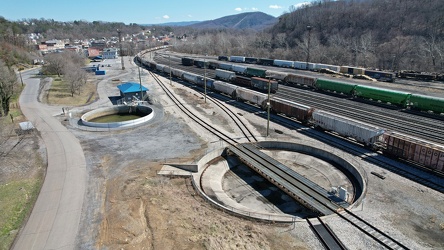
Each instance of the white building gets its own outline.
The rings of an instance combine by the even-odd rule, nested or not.
[[[118,57],[118,50],[115,48],[107,48],[103,50],[102,57],[104,59],[117,59]]]

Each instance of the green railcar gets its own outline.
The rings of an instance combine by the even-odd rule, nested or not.
[[[247,67],[245,74],[250,77],[260,77],[265,78],[266,76],[266,70],[262,69]]]
[[[355,89],[355,96],[366,99],[370,99],[375,101],[379,101],[405,107],[411,94],[410,93],[398,91],[387,89],[378,88],[369,86],[361,85],[357,85]]]
[[[410,106],[415,109],[418,109],[424,111],[432,111],[439,114],[440,113],[444,113],[444,98],[435,97],[422,95],[412,94],[409,99]]]
[[[352,95],[354,90],[356,86],[356,84],[352,84],[344,82],[337,81],[324,79],[317,79],[315,84],[317,89],[319,89],[325,91],[335,92],[339,94]]]

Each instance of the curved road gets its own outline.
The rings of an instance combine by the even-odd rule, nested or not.
[[[75,241],[79,227],[81,213],[86,186],[86,167],[85,158],[80,143],[53,115],[60,114],[62,109],[51,107],[41,104],[37,100],[40,78],[30,78],[30,72],[23,76],[26,86],[20,97],[20,103],[22,112],[34,125],[41,134],[47,149],[48,166],[46,176],[41,190],[28,221],[17,237],[12,249],[22,250],[27,249],[75,249]]]

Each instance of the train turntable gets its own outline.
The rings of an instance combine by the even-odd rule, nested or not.
[[[240,144],[235,147],[231,146],[213,152],[206,156],[200,161],[202,166],[199,181],[200,190],[209,201],[217,204],[224,209],[235,214],[262,220],[280,221],[285,222],[301,219],[332,214],[346,208],[350,208],[361,200],[365,191],[365,180],[358,168],[341,157],[318,148],[307,145],[292,143],[267,141],[250,144]],[[280,169],[281,174],[271,168],[261,168],[261,160],[264,165],[271,165]],[[283,172],[289,176],[282,176]],[[256,156],[250,156],[249,152]]]

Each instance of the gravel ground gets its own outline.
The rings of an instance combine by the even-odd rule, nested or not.
[[[144,81],[150,90],[150,96],[157,113],[154,119],[146,125],[126,130],[99,132],[90,132],[77,129],[67,124],[82,143],[87,162],[88,180],[87,195],[78,240],[78,247],[82,249],[100,248],[105,249],[277,249],[320,249],[323,248],[308,227],[307,223],[301,222],[286,226],[260,223],[238,218],[224,213],[209,205],[194,193],[187,179],[179,178],[167,178],[156,175],[164,163],[172,162],[193,163],[210,150],[221,145],[214,136],[204,131],[181,113],[167,98],[149,76],[144,75]],[[364,202],[356,207],[354,212],[413,249],[435,249],[444,248],[444,210],[443,205],[444,195],[405,179],[366,162],[360,162],[360,166],[368,173],[368,188]],[[175,91],[190,108],[194,108],[203,117],[234,136],[240,133],[218,109],[203,101],[201,97],[192,90],[173,82]],[[349,249],[382,249],[378,245],[335,216],[324,218]],[[270,139],[296,142],[313,140],[294,131],[271,123]],[[266,122],[255,115],[235,108],[235,113],[241,113],[258,135],[264,135]],[[316,173],[326,187],[338,180],[338,173]],[[317,145],[337,154],[348,155],[336,149],[318,142]],[[284,153],[275,153],[290,166],[292,157]],[[383,173],[387,178],[382,180],[370,174],[370,170]],[[134,80],[135,69],[131,69],[133,73],[119,78],[123,81]],[[295,163],[293,167],[311,163],[306,161]],[[282,134],[275,133],[274,129],[281,130]],[[109,80],[108,86],[116,85]],[[318,171],[312,170],[311,175]]]

